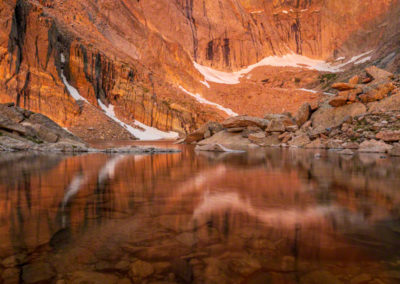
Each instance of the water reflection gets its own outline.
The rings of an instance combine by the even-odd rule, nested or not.
[[[320,283],[396,283],[400,278],[400,210],[400,165],[399,160],[370,155],[350,158],[327,152],[316,158],[314,152],[272,149],[245,154],[231,153],[195,153],[191,147],[182,147],[181,154],[144,156],[95,154],[72,157],[13,154],[0,156],[0,252],[1,262],[0,271],[3,282],[10,283],[26,282],[31,283],[64,281],[68,283],[135,283],[163,281],[170,283]]]

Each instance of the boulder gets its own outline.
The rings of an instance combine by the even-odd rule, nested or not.
[[[53,132],[49,129],[41,125],[37,124],[32,124],[28,122],[23,122],[22,125],[27,128],[31,128],[34,134],[34,136],[38,138],[39,140],[51,143],[54,143],[58,141],[59,137],[56,133]]]
[[[143,279],[153,274],[154,273],[154,269],[152,265],[149,263],[144,261],[138,260],[132,264],[130,269],[130,273],[133,278],[136,278]]]
[[[242,132],[248,128],[242,127],[238,127],[236,128],[228,128],[227,131],[231,133],[238,133]]]
[[[349,84],[354,84],[354,85],[359,83],[360,79],[358,75],[353,76],[350,80],[349,78]]]
[[[50,283],[52,279],[56,276],[56,274],[52,268],[49,263],[40,262],[42,263],[34,263],[23,266],[22,271],[22,280],[26,283]]]
[[[390,151],[389,149],[389,154],[392,156],[400,157],[400,144],[398,143],[396,144],[394,144],[392,149]]]
[[[335,83],[331,86],[332,88],[340,91],[344,91],[354,89],[358,86],[357,85],[348,83],[340,82],[339,83]]]
[[[222,126],[226,128],[234,128],[241,127],[256,126],[261,128],[264,129],[268,126],[269,120],[264,119],[255,117],[247,116],[238,116],[234,117],[231,117],[226,120],[222,123]]]
[[[368,103],[381,100],[387,97],[391,91],[395,88],[393,84],[391,83],[385,83],[387,84],[382,84],[373,89],[366,93],[359,96],[360,100],[364,103]]]
[[[335,276],[329,272],[324,270],[320,270],[322,271],[315,271],[307,274],[302,277],[299,284],[342,284],[342,282],[335,277],[337,276]]]
[[[335,97],[329,101],[329,105],[331,105],[333,107],[338,107],[346,105],[347,101],[347,97],[338,95],[338,96]]]
[[[197,142],[205,138],[209,137],[222,130],[223,128],[220,123],[214,122],[208,122],[195,131],[191,133],[185,138],[185,142],[188,143]],[[205,134],[208,132],[208,135]],[[207,136],[209,136],[208,137],[204,137]]]
[[[385,131],[380,131],[376,136],[376,138],[382,140],[386,142],[395,142],[400,141],[400,131],[384,130]]]
[[[358,150],[359,152],[370,153],[385,153],[389,151],[394,147],[390,145],[389,145],[382,141],[372,140],[367,140],[360,144],[360,146]]]
[[[387,111],[400,110],[400,93],[398,93],[377,102],[368,103],[368,112],[373,113],[385,112]]]
[[[375,66],[371,66],[365,69],[367,75],[376,80],[386,80],[391,79],[394,77],[393,73],[386,71]]]
[[[303,125],[305,122],[309,120],[311,113],[311,107],[309,103],[303,103],[297,112],[296,117],[296,122],[299,127]]]
[[[31,134],[28,129],[27,129],[18,123],[15,122],[7,117],[0,114],[0,128],[11,132],[13,131],[18,133],[22,135],[26,135]]]
[[[302,147],[310,143],[311,142],[307,134],[301,134],[291,139],[293,140],[289,141],[289,146],[294,147]]]
[[[328,149],[336,150],[338,149],[342,149],[345,148],[341,145],[342,141],[333,140],[329,140],[326,145]]]
[[[367,112],[367,108],[363,104],[359,103],[356,103],[334,108],[327,106],[319,108],[312,116],[311,118],[314,128],[322,130],[328,128],[333,128],[341,125],[347,117],[352,117],[363,114]]]
[[[16,123],[21,123],[25,118],[23,114],[14,107],[13,106],[9,106],[6,104],[0,104],[0,114],[6,117]]]
[[[284,121],[278,120],[271,120],[267,128],[267,132],[279,132],[281,133],[285,131],[285,126],[283,122]]]
[[[222,145],[227,148],[237,150],[242,150],[255,145],[250,140],[246,138],[245,138],[239,133],[231,133],[226,130],[224,130],[217,133],[211,137],[198,142],[198,145],[218,144]]]
[[[261,132],[258,133],[253,133],[248,135],[248,139],[252,142],[256,144],[262,144],[266,137],[265,133]]]
[[[114,284],[121,283],[116,275],[103,273],[88,271],[75,271],[75,272],[68,274],[68,282],[66,283],[79,283],[98,284]]]
[[[310,143],[304,146],[306,147],[303,148],[310,149],[326,149],[326,143],[324,142],[320,139],[316,139]]]

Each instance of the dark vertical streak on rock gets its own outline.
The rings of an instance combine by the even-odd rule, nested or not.
[[[29,98],[29,91],[28,87],[30,82],[30,77],[31,75],[29,69],[26,75],[25,82],[23,88],[17,93],[16,104],[18,106],[20,106],[21,101],[21,95],[23,95],[24,99],[24,107],[26,107],[26,103]]]
[[[25,40],[26,32],[27,18],[29,14],[29,7],[27,3],[23,0],[18,0],[15,7],[14,12],[12,19],[12,23],[11,30],[9,35],[8,48],[8,53],[13,54],[15,50],[17,51],[15,65],[15,73],[19,73],[21,64],[23,59],[23,48]],[[10,68],[13,63],[13,59],[11,59]]]
[[[224,38],[223,49],[224,62],[226,66],[230,66],[230,48],[229,44],[230,44],[229,38]]]

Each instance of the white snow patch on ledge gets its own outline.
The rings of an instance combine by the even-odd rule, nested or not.
[[[103,109],[106,115],[124,128],[130,133],[136,137],[141,140],[151,141],[163,139],[175,139],[179,137],[178,133],[170,131],[171,132],[164,132],[157,129],[153,127],[150,127],[140,122],[135,120],[134,124],[144,129],[144,131],[140,129],[135,128],[123,122],[116,117],[114,110],[114,106],[110,104],[108,107],[102,103],[100,99],[98,101],[99,106]]]
[[[226,72],[217,70],[194,62],[194,66],[204,77],[206,81],[223,84],[240,84],[240,78],[249,73],[255,68],[264,66],[283,67],[290,67],[303,68],[325,72],[329,72],[336,73],[341,71],[347,65],[356,62],[356,64],[366,62],[361,60],[370,60],[370,58],[361,59],[373,52],[372,50],[353,57],[349,61],[336,65],[330,63],[322,60],[313,59],[293,53],[282,56],[269,56],[256,63],[236,72]]]
[[[232,109],[226,108],[216,103],[210,101],[204,98],[199,94],[194,94],[190,92],[181,86],[179,86],[180,89],[187,94],[193,97],[199,102],[203,104],[205,104],[213,106],[226,113],[230,116],[236,116],[239,115],[231,110]]]
[[[62,70],[61,75],[61,77],[63,81],[63,82],[71,96],[75,99],[75,101],[81,100],[87,102],[89,102],[86,99],[79,94],[78,90],[68,83],[68,82]]]

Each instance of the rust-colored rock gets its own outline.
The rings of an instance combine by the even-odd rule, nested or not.
[[[299,127],[303,125],[310,117],[311,113],[311,107],[309,103],[304,103],[299,109],[296,115],[296,120],[297,124]]]
[[[334,83],[331,87],[334,89],[341,91],[345,91],[354,89],[358,86],[357,85],[348,83],[340,82],[338,83]]]
[[[368,75],[375,80],[387,80],[393,78],[393,73],[387,71],[379,68],[375,66],[372,66],[365,69],[365,70]]]
[[[353,76],[350,80],[349,78],[349,84],[351,84],[355,85],[359,83],[360,79],[358,75]]]
[[[260,118],[248,116],[235,116],[237,117],[233,117],[229,118],[222,123],[222,126],[226,128],[234,128],[241,127],[256,126],[261,128],[264,129],[268,126],[269,122],[268,120]]]
[[[365,94],[363,94],[359,96],[360,100],[364,103],[368,103],[378,101],[383,99],[387,97],[390,92],[395,88],[393,84],[391,83],[387,83],[385,84],[379,85],[377,88],[372,90]]]

